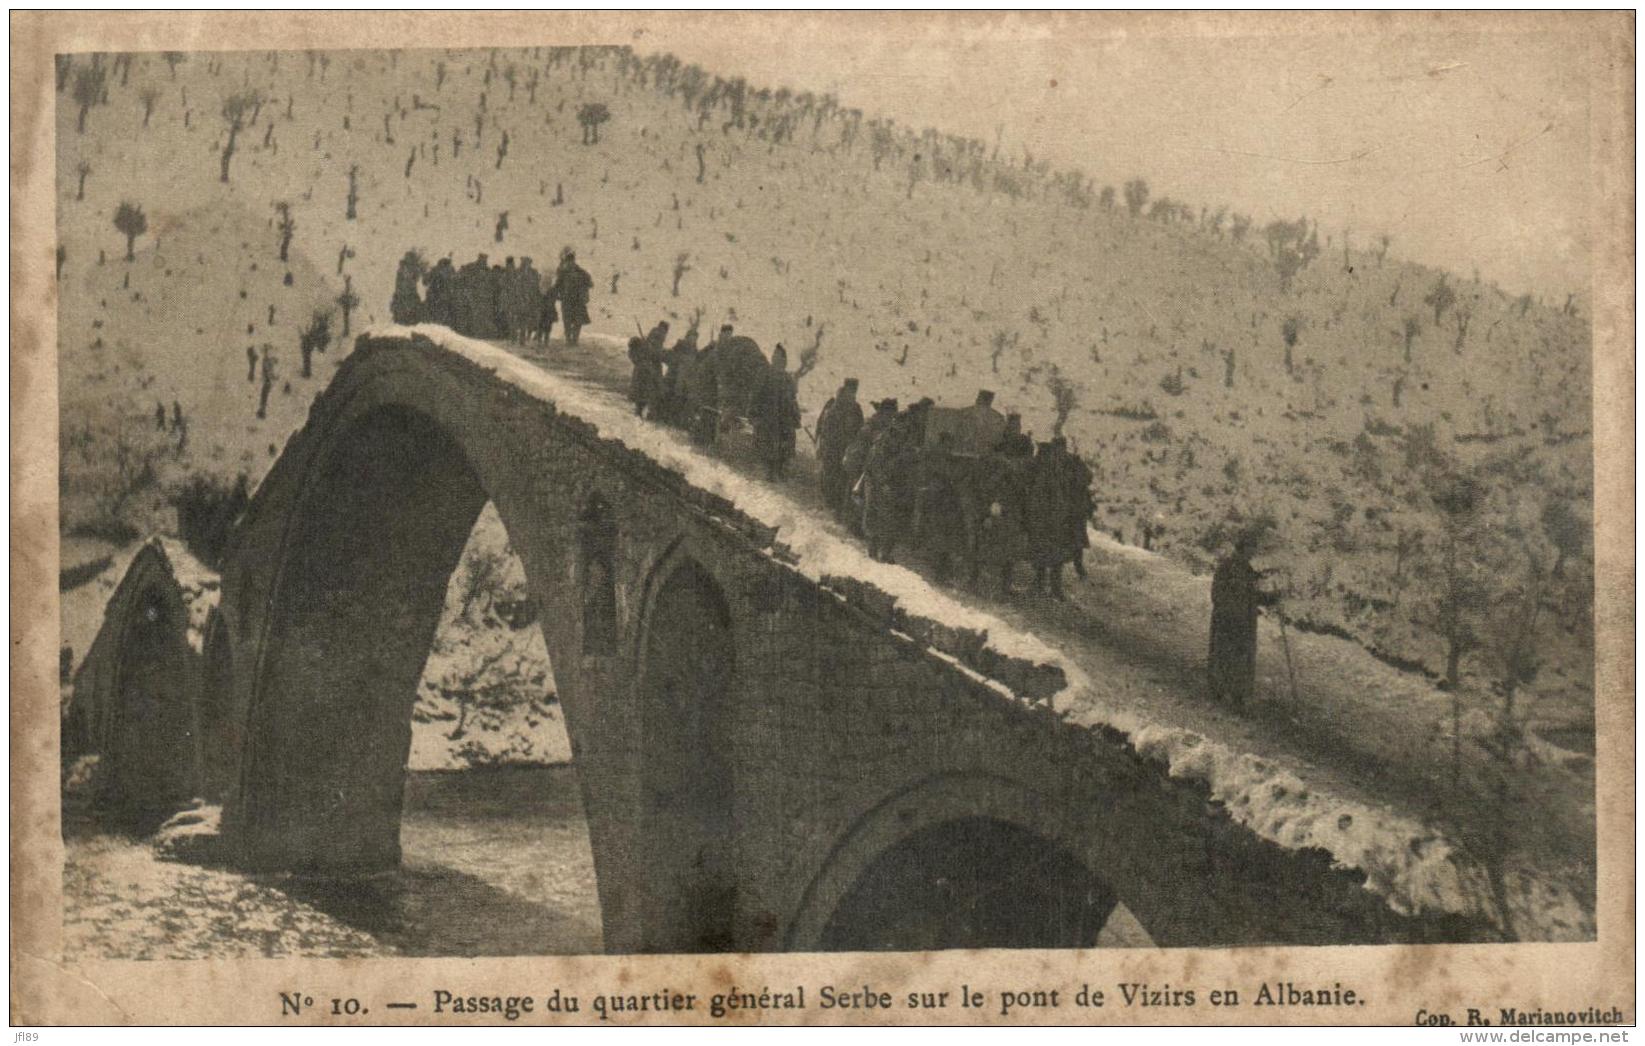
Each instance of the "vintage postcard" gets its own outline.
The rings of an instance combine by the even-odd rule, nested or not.
[[[1634,1023],[1634,20],[1632,14],[102,13],[12,14],[12,1020],[14,1024],[1050,1024],[1616,1026]]]

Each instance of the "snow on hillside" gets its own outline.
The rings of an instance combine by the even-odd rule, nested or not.
[[[1468,471],[1489,488],[1456,590],[1470,607],[1508,606],[1522,565],[1549,562],[1536,641],[1541,667],[1521,708],[1565,726],[1593,716],[1590,364],[1586,303],[1514,299],[1480,280],[1404,262],[1370,233],[1313,229],[1320,253],[1287,284],[1257,221],[1240,236],[1220,200],[1140,208],[1135,216],[1086,185],[830,103],[795,121],[792,94],[759,92],[702,110],[690,76],[612,53],[523,50],[193,54],[173,68],[157,54],[138,54],[83,117],[65,87],[57,111],[62,527],[88,559],[175,524],[167,492],[195,473],[260,480],[349,346],[336,342],[301,375],[297,335],[316,309],[331,309],[340,336],[345,286],[355,295],[350,334],[383,320],[400,256],[530,256],[544,269],[570,244],[594,278],[594,327],[616,334],[657,320],[731,322],[766,346],[819,347],[820,363],[799,389],[807,424],[843,376],[859,376],[865,400],[888,395],[968,403],[980,384],[1043,437],[1065,407],[1064,431],[1096,471],[1101,530],[1203,566],[1205,538],[1232,514],[1278,520],[1288,615],[1317,629],[1341,631],[1399,664],[1440,674],[1447,527],[1423,478]],[[745,511],[778,524],[804,561],[902,586],[900,575],[815,539],[781,496],[745,487],[736,498]],[[1343,860],[1393,868],[1375,875],[1414,906],[1437,891],[1467,904],[1393,844],[1403,829],[1332,844]],[[1255,794],[1267,777],[1173,739],[1139,734],[1186,774],[1213,773],[1217,794]],[[1458,676],[1466,691],[1487,696],[1502,671],[1487,614],[1473,613]],[[419,729],[457,730],[438,689],[487,691],[489,682],[434,658],[423,685]],[[555,751],[547,699],[486,734],[499,752]],[[531,681],[533,654],[481,634],[490,619],[445,638]],[[1244,815],[1276,835],[1333,836],[1330,817],[1276,818],[1255,810]],[[130,261],[112,219],[122,201],[142,206],[148,219]],[[264,418],[247,349],[276,353],[276,379]],[[610,108],[597,144],[585,144],[575,113],[593,100]],[[249,90],[262,97],[232,135],[223,103]],[[1022,630],[992,637],[1040,657],[1047,645]],[[284,263],[276,203],[286,204],[295,226]],[[188,421],[181,433],[154,420],[175,403]]]

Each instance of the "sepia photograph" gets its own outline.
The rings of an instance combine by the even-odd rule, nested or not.
[[[13,828],[50,843],[27,868],[49,965],[140,980],[241,961],[795,955],[862,963],[912,954],[1066,956],[1033,990],[892,991],[764,976],[670,1000],[606,980],[528,1003],[526,1020],[696,1022],[742,1006],[745,1020],[860,1022],[998,1020],[1246,1022],[1411,1023],[1392,986],[1327,960],[1460,945],[1486,970],[1496,947],[1580,945],[1619,960],[1582,995],[1481,994],[1489,1024],[1633,1022],[1633,16],[702,14],[590,15],[258,15],[13,16],[13,199],[32,185],[30,240],[13,228],[13,431],[39,429],[41,458],[14,444],[13,491],[32,483],[38,537],[12,550],[45,572],[32,635],[58,679],[13,720]],[[1106,973],[1100,964],[1254,948],[1287,956],[1283,974],[1245,974],[1228,1018],[1202,984]],[[402,980],[357,1023],[498,1018],[489,993]],[[313,1004],[267,992],[197,1020],[274,1024]],[[188,1014],[111,1001],[110,1022],[165,1023]],[[43,148],[19,176],[19,136]],[[22,401],[18,353],[38,361]]]

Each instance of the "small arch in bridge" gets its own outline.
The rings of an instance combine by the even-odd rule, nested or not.
[[[680,555],[667,562],[650,602],[642,642],[640,689],[643,797],[642,837],[646,847],[643,951],[656,952],[718,952],[732,950],[737,892],[733,868],[734,793],[729,746],[735,666],[731,611],[723,591],[709,572],[688,556]]]
[[[150,830],[188,799],[193,792],[196,749],[195,696],[186,641],[186,612],[177,593],[152,584],[140,592],[118,647],[116,696],[105,756],[109,763],[101,790],[100,804],[124,824],[138,830]]]
[[[616,560],[617,526],[614,512],[599,494],[594,493],[579,515],[577,527],[578,553],[577,571],[581,594],[582,616],[582,649],[584,654],[606,656],[616,653],[618,640],[616,589]]]
[[[943,948],[1070,948],[1094,946],[1116,903],[1116,897],[1078,858],[1037,833],[1007,822],[984,817],[962,817],[933,824],[910,834],[877,857],[842,899],[822,933],[821,950],[923,950]]]

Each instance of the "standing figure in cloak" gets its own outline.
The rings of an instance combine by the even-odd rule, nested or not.
[[[457,272],[449,256],[440,259],[426,275],[425,313],[427,321],[455,329],[455,309],[454,300]]]
[[[424,303],[419,295],[419,285],[424,274],[424,264],[416,251],[408,251],[400,261],[396,274],[394,291],[390,303],[391,317],[394,323],[404,325],[415,325],[426,321],[427,315]]]
[[[850,377],[845,379],[837,393],[824,407],[818,421],[817,432],[817,452],[821,476],[821,491],[825,502],[838,518],[843,518],[849,506],[850,483],[847,478],[844,463],[846,452],[864,424],[862,408],[857,400],[858,378]]]
[[[690,413],[686,393],[697,358],[697,329],[693,326],[663,357],[665,372],[658,416],[664,423],[683,428],[690,428]]]
[[[750,411],[760,458],[766,463],[768,480],[776,481],[785,477],[787,465],[795,453],[796,433],[800,423],[800,415],[794,378],[786,371],[787,359],[785,348],[779,343],[773,351],[769,366],[757,376]]]
[[[630,388],[630,399],[634,403],[638,416],[655,415],[662,391],[663,373],[663,356],[662,347],[666,340],[668,325],[665,321],[660,323],[644,338],[635,337],[629,340],[628,354],[633,367]]]
[[[557,290],[561,307],[561,318],[565,328],[567,345],[577,346],[580,332],[590,321],[588,304],[593,281],[589,273],[577,264],[574,252],[568,247],[563,253],[556,281]]]
[[[1260,550],[1264,529],[1252,524],[1241,531],[1231,551],[1217,565],[1212,581],[1212,612],[1207,670],[1210,693],[1213,698],[1238,705],[1247,702],[1254,692],[1258,641],[1257,623],[1259,608],[1278,603],[1278,595],[1260,589],[1261,574],[1251,565],[1251,559]]]

